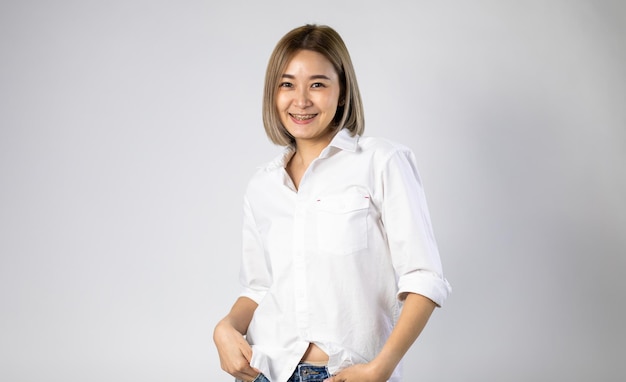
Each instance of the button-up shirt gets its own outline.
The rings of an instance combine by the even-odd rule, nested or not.
[[[413,153],[404,146],[379,138],[353,136],[345,129],[338,132],[331,142],[309,166],[296,189],[285,168],[294,152],[290,147],[275,160],[257,171],[249,183],[244,198],[243,255],[240,279],[244,287],[242,294],[258,303],[246,336],[253,349],[251,364],[274,382],[286,382],[312,342],[328,354],[330,374],[351,365],[369,362],[378,354],[393,328],[407,292],[425,295],[441,307],[451,289],[444,277],[422,186]],[[389,381],[399,381],[398,367]]]

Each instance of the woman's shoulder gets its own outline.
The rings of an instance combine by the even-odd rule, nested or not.
[[[294,152],[293,148],[289,147],[284,147],[281,152],[269,161],[263,162],[256,166],[255,174],[261,174],[276,171],[281,169],[285,167],[287,162],[289,161]]]
[[[411,153],[412,151],[409,147],[403,144],[393,140],[383,137],[379,137],[361,136],[359,139],[359,145],[360,149],[364,152],[369,152],[378,154],[383,155],[388,154],[390,155],[398,152]]]
[[[293,154],[293,149],[286,147],[270,161],[263,162],[256,166],[251,175],[248,181],[248,189],[251,187],[264,187],[265,182],[270,181],[275,177],[280,175],[283,168]]]

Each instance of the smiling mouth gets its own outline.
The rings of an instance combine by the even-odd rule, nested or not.
[[[295,119],[299,121],[304,121],[309,120],[315,117],[318,114],[291,114],[290,112],[290,116]]]

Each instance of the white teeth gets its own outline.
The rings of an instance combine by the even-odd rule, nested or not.
[[[316,116],[316,114],[311,114],[301,115],[303,114],[297,115],[295,114],[291,114],[292,117],[297,120],[301,121],[310,119]]]

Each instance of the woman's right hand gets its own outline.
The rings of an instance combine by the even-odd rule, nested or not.
[[[221,368],[225,371],[239,380],[246,382],[252,382],[260,373],[260,371],[250,366],[250,362],[252,355],[252,349],[242,334],[238,331],[226,320],[222,320],[216,326],[213,334],[213,338],[219,354]]]

